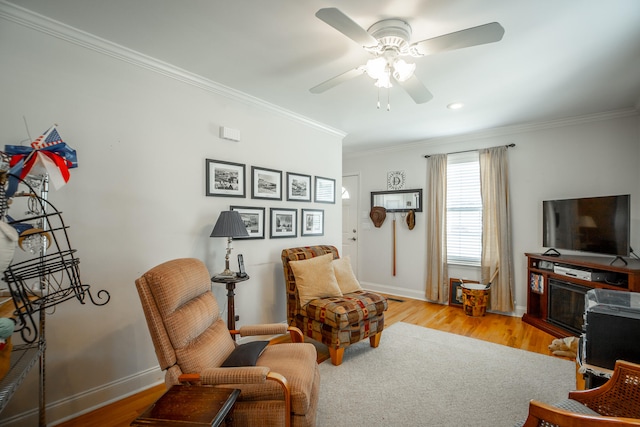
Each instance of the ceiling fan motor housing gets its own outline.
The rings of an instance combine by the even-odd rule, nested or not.
[[[379,54],[389,50],[397,51],[400,56],[408,55],[410,46],[409,42],[411,37],[412,31],[411,26],[406,22],[399,19],[385,19],[374,24],[366,31],[379,41],[380,45],[374,50]]]

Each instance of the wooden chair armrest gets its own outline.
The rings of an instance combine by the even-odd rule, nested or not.
[[[287,331],[287,325],[283,323],[275,323],[271,324],[247,325],[241,327],[235,331],[231,331],[237,333],[241,336],[251,336],[268,335],[272,335],[285,334]]]
[[[246,384],[261,383],[265,382],[270,370],[268,367],[254,366],[248,366],[246,367],[212,368],[207,369],[200,373],[188,373],[182,374],[177,378],[181,382],[199,382],[204,385],[239,384]]]
[[[304,336],[302,332],[299,328],[292,326],[288,326],[288,331],[290,334],[292,342],[297,343],[303,343],[304,341]]]
[[[523,427],[538,427],[541,421],[545,421],[552,425],[556,425],[560,427],[606,427],[610,426],[623,427],[627,427],[640,426],[640,419],[609,417],[588,415],[575,413],[546,404],[538,401],[532,400],[529,406],[529,413]]]
[[[248,336],[271,335],[280,335],[288,332],[291,336],[292,342],[297,343],[304,342],[304,337],[302,332],[299,328],[280,323],[276,323],[272,324],[267,324],[243,326],[239,329],[229,331],[233,335],[239,335],[243,337]]]
[[[274,381],[280,384],[284,394],[285,410],[285,427],[291,427],[291,392],[289,384],[286,378],[282,375],[278,373],[270,372],[267,376],[268,380]]]

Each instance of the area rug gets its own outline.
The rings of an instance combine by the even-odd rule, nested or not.
[[[379,348],[370,348],[368,339],[346,348],[341,366],[333,366],[329,360],[320,364],[321,382],[317,427],[337,426],[479,426],[511,426],[527,417],[529,400],[535,399],[550,403],[566,398],[569,391],[575,389],[575,365],[571,361],[404,323],[396,323],[384,330]]]

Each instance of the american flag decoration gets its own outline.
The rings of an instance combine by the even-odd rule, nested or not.
[[[23,180],[28,174],[37,175],[47,174],[54,188],[58,189],[66,184],[70,177],[69,169],[77,167],[77,160],[76,151],[67,145],[62,139],[54,124],[31,143],[31,147],[25,146],[5,145],[5,152],[11,156],[9,186],[7,190],[7,196],[12,196],[17,187],[17,180],[10,177],[13,175]]]
[[[39,137],[31,143],[31,147],[35,149],[39,149],[57,144],[64,142],[58,132],[55,125],[53,125]]]

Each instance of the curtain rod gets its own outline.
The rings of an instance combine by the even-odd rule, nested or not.
[[[455,154],[464,153],[468,152],[479,151],[479,149],[472,149],[474,150],[468,150],[454,152],[448,153],[445,154]],[[516,146],[516,144],[514,143],[509,144],[505,145],[506,148],[512,148]],[[426,155],[423,157],[427,158],[431,157],[431,155]],[[497,148],[495,147],[490,147],[493,148]]]

